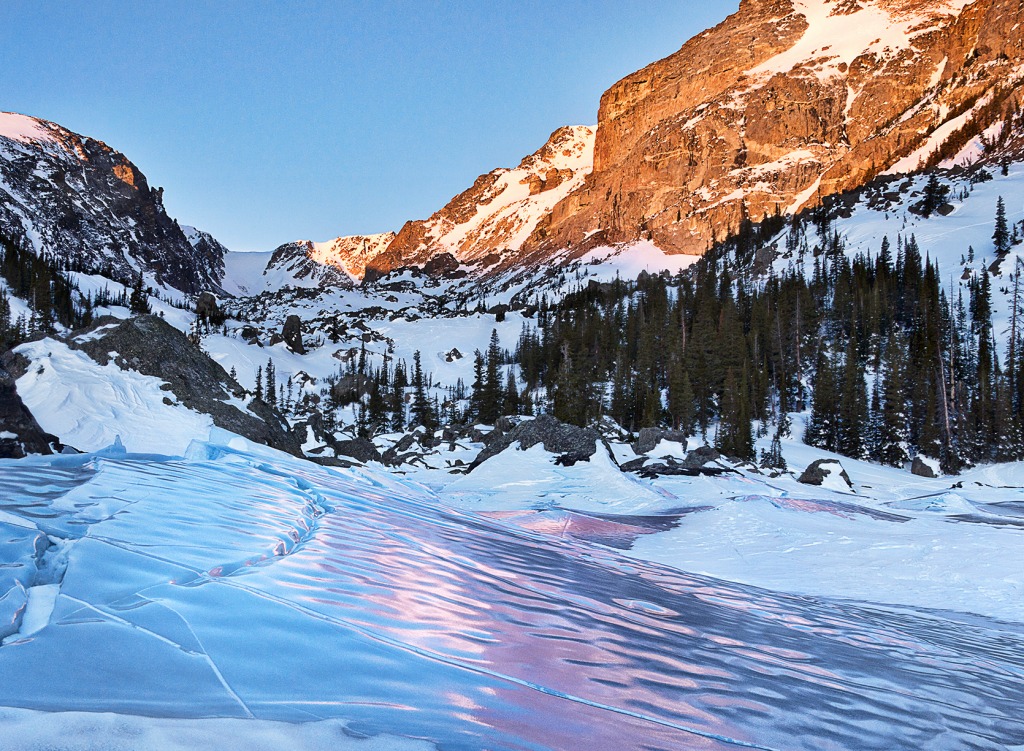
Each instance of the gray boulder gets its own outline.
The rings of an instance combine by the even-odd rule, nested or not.
[[[470,467],[470,471],[477,466],[518,442],[522,451],[541,443],[546,451],[562,455],[570,454],[574,461],[587,460],[596,452],[597,443],[602,441],[600,436],[593,428],[582,428],[564,423],[549,415],[542,415],[534,419],[522,422],[509,431],[489,441]]]
[[[938,475],[930,464],[924,460],[922,456],[919,455],[914,457],[911,468],[911,471],[913,475],[931,479],[936,479]]]
[[[691,469],[700,469],[709,463],[718,461],[722,455],[715,449],[709,446],[701,446],[687,453],[682,463],[684,468]]]
[[[685,446],[687,441],[687,435],[681,431],[669,430],[657,428],[643,428],[640,431],[638,440],[632,445],[633,449],[636,454],[646,454],[654,450],[662,440],[679,443]]]
[[[335,451],[339,455],[353,458],[360,462],[365,463],[372,461],[379,462],[383,461],[381,455],[374,445],[369,439],[363,438],[356,438],[349,440],[339,441],[334,444]]]
[[[201,293],[197,299],[195,310],[196,314],[201,320],[205,320],[217,326],[225,321],[225,317],[219,306],[216,297],[210,292],[206,291]]]
[[[297,315],[292,314],[287,317],[283,327],[281,336],[287,347],[293,352],[297,354],[306,354],[302,338],[301,321]]]
[[[827,478],[834,474],[838,475],[851,490],[853,488],[853,484],[849,476],[838,460],[832,459],[820,459],[813,462],[798,478],[798,482],[805,484],[816,486],[821,486]]]

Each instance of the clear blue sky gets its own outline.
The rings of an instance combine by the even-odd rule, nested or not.
[[[397,230],[406,219],[424,218],[494,167],[511,166],[542,145],[551,131],[564,124],[594,124],[600,94],[619,78],[677,50],[685,40],[734,11],[739,0],[554,0],[414,2],[356,0],[267,2],[224,0],[4,0],[0,14],[0,108],[46,118],[108,143],[134,161],[154,185],[164,186],[167,209],[182,222],[208,230],[234,250],[270,249],[292,239],[324,240],[338,235]]]

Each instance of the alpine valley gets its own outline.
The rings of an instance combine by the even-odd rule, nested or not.
[[[565,125],[515,167],[490,170],[429,217],[371,235],[295,241],[266,252],[232,252],[209,234],[167,216],[162,194],[127,157],[100,141],[28,115],[0,112],[0,751],[8,749],[781,749],[1024,749],[1024,48],[1024,0],[741,0],[737,13],[604,92],[595,125]]]

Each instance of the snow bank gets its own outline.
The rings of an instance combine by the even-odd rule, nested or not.
[[[296,724],[263,720],[217,719],[176,719],[134,716],[109,713],[61,712],[52,713],[0,707],[0,751],[94,751],[101,748],[106,751],[278,751],[285,749],[308,751],[420,751],[436,748],[429,743],[390,736],[363,738],[349,733],[346,722],[334,720]]]
[[[191,410],[175,402],[171,393],[161,388],[164,384],[160,379],[121,369],[112,363],[102,366],[84,354],[52,338],[20,345],[15,351],[32,361],[28,371],[17,382],[18,393],[44,430],[58,436],[65,443],[83,451],[95,451],[110,445],[120,436],[129,449],[137,453],[181,455],[192,440],[205,438],[213,426],[212,417]]]

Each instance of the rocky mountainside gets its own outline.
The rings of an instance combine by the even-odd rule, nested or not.
[[[394,232],[373,235],[342,237],[326,242],[299,241],[283,245],[274,250],[265,270],[266,275],[286,275],[293,277],[295,286],[346,286],[363,279],[366,265],[382,253],[396,237]]]
[[[557,204],[528,240],[518,262],[543,260],[557,249],[650,239],[666,251],[698,254],[748,216],[756,220],[775,212],[793,212],[816,203],[823,197],[857,187],[894,166],[905,171],[947,157],[973,135],[1002,120],[1005,112],[1018,106],[1024,63],[1024,28],[1020,23],[1024,3],[1014,0],[743,0],[737,13],[686,43],[678,52],[618,82],[601,97],[593,171],[581,186]]]
[[[164,211],[161,188],[151,188],[142,172],[123,155],[99,141],[76,134],[54,123],[11,113],[0,113],[0,234],[39,253],[62,259],[78,269],[100,271],[109,277],[128,282],[143,271],[151,281],[189,293],[218,288],[223,275],[224,248],[207,234],[194,231],[189,235]]]
[[[513,257],[555,205],[581,186],[592,167],[595,131],[593,127],[575,126],[557,129],[542,148],[527,157],[514,169],[499,168],[480,176],[473,185],[427,219],[407,222],[399,232],[364,236],[341,237],[323,244],[302,240],[280,246],[266,264],[261,276],[299,287],[327,285],[337,287],[362,280],[368,272],[372,279],[405,266],[423,266],[442,255],[444,263],[434,263],[439,270],[448,271],[462,264],[488,269]],[[260,286],[251,282],[245,287],[254,289]]]
[[[750,219],[813,207],[826,197],[859,188],[880,174],[908,172],[949,161],[981,134],[991,137],[1020,105],[1024,68],[1023,2],[1017,0],[742,0],[737,13],[689,41],[676,53],[617,82],[601,98],[597,127],[559,128],[544,147],[514,168],[490,171],[427,220],[409,222],[389,241],[365,243],[360,237],[334,261],[315,243],[294,244],[278,250],[304,277],[317,278],[316,265],[326,263],[359,280],[368,268],[372,277],[447,254],[485,274],[567,262],[597,247],[650,241],[667,253],[698,255]]]

